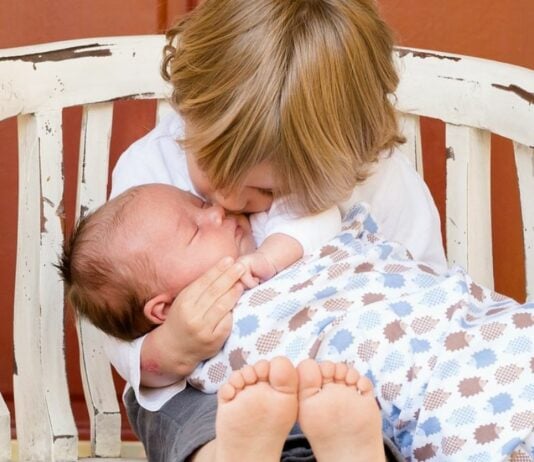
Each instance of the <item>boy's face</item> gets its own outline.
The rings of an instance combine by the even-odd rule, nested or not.
[[[225,256],[237,257],[254,251],[256,247],[252,237],[250,225],[247,218],[242,215],[226,215],[222,207],[208,205],[198,198],[171,186],[153,184],[143,197],[135,206],[135,216],[132,225],[141,232],[132,232],[128,244],[141,251],[151,260],[161,282],[167,290],[178,292],[212,267]]]
[[[205,174],[199,167],[193,155],[187,154],[187,161],[189,174],[197,192],[213,203],[217,204],[230,211],[241,213],[252,213],[265,211],[270,208],[273,200],[272,190],[275,185],[272,169],[270,163],[264,162],[252,168],[246,176],[241,187],[223,195],[220,191],[214,190],[209,180]]]

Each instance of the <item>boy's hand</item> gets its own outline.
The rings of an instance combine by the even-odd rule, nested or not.
[[[277,271],[275,266],[266,255],[261,252],[255,251],[257,252],[240,257],[238,262],[244,265],[246,269],[241,278],[241,282],[248,288],[252,288],[256,286],[260,283],[269,279],[276,275]]]
[[[226,258],[180,292],[169,310],[165,322],[148,334],[143,345],[143,356],[148,355],[147,360],[157,361],[159,373],[169,379],[173,374],[176,381],[192,372],[199,362],[217,354],[229,335],[232,327],[232,311],[244,289],[240,281],[245,271],[244,264],[234,262],[231,258]],[[148,386],[159,386],[152,380],[145,377],[141,381]],[[163,379],[158,383],[163,383]]]
[[[199,362],[212,356],[218,352],[231,332],[232,324],[232,311],[243,291],[243,287],[239,282],[245,270],[242,264],[224,260],[180,292],[170,308],[166,322],[165,322],[178,338],[182,338],[183,353],[191,358],[195,365]]]

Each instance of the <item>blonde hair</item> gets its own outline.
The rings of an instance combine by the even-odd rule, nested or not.
[[[189,15],[175,25],[167,34],[168,43],[164,50],[162,73],[173,85],[172,101],[176,109],[194,129],[181,140],[184,149],[191,152],[216,189],[230,190],[240,185],[249,169],[266,160],[271,162],[277,183],[275,194],[294,197],[303,211],[312,213],[323,210],[348,196],[356,184],[367,177],[370,164],[377,160],[379,152],[404,141],[399,132],[394,109],[388,97],[397,88],[398,80],[392,57],[393,42],[391,32],[379,15],[373,0],[205,0]]]
[[[86,318],[97,327],[108,334],[127,341],[132,340],[150,331],[154,326],[144,315],[143,308],[152,293],[145,281],[156,282],[156,272],[146,255],[128,255],[121,258],[113,250],[118,238],[126,238],[123,231],[129,213],[133,213],[129,207],[141,186],[129,190],[80,219],[76,225],[69,239],[65,241],[62,254],[57,267],[66,287],[66,297],[78,315]]]

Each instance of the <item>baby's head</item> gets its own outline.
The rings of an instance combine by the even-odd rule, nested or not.
[[[144,334],[163,321],[176,295],[225,256],[237,257],[253,251],[255,247],[248,221],[244,216],[227,216],[221,207],[208,205],[195,196],[168,185],[154,184],[131,188],[80,220],[70,238],[65,244],[59,267],[62,276],[66,284],[67,296],[76,311],[106,333],[125,340],[131,340]]]

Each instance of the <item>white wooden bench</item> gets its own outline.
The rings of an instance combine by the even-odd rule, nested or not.
[[[12,49],[0,50],[0,120],[17,116],[19,144],[19,211],[14,320],[14,354],[16,366],[14,378],[17,435],[20,461],[73,461],[78,459],[78,436],[69,401],[63,345],[63,288],[54,267],[63,239],[62,109],[73,105],[84,105],[81,138],[76,210],[96,207],[106,200],[109,148],[112,124],[113,102],[121,98],[158,99],[158,117],[171,109],[164,99],[169,91],[159,75],[159,63],[164,40],[162,36],[87,39]],[[419,115],[443,120],[446,124],[447,168],[447,249],[449,261],[464,266],[479,281],[488,286],[493,286],[489,169],[490,131],[513,140],[520,188],[528,298],[534,297],[534,71],[485,60],[420,50],[398,49],[397,54],[402,77],[397,97],[408,142],[403,149],[422,174],[422,163]],[[120,415],[109,367],[100,349],[98,333],[83,321],[78,328],[84,389],[90,415],[92,457],[110,461],[121,457]],[[0,461],[11,460],[9,414],[0,396]]]

